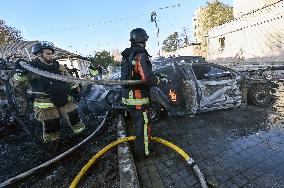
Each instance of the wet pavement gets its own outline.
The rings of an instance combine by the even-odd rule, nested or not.
[[[194,159],[204,175],[210,186],[215,187],[284,187],[284,87],[281,87],[276,94],[278,96],[274,106],[266,107],[256,107],[243,105],[238,108],[201,114],[192,117],[177,119],[167,119],[153,125],[153,136],[157,136],[167,140],[175,144],[183,149]],[[137,163],[137,169],[141,187],[175,187],[179,188],[186,187],[201,187],[191,168],[187,166],[183,158],[173,151],[160,144],[153,143],[154,153],[152,153],[150,158]]]

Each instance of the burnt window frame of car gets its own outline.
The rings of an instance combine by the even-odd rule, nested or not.
[[[197,64],[193,63],[192,65],[192,69],[195,76],[197,80],[219,80],[230,79],[234,79],[234,72],[231,70],[225,67],[214,64],[209,63],[205,64]],[[196,68],[198,67],[205,68],[206,66],[206,71],[205,71],[201,69],[197,70]],[[219,72],[221,72],[222,73],[218,75]],[[214,73],[209,73],[212,72]]]

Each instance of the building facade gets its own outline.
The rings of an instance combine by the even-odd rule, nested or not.
[[[193,41],[197,43],[200,43],[201,41],[201,35],[199,29],[200,31],[200,24],[198,20],[199,15],[200,17],[201,8],[197,8],[199,9],[195,9],[192,21],[192,25],[193,37]]]
[[[234,20],[231,21],[219,26],[215,27],[208,32],[208,44],[209,48],[208,53],[208,60],[211,62],[257,62],[261,63],[268,62],[284,62],[284,4],[283,0],[234,0]]]
[[[89,67],[91,63],[90,61],[82,59],[82,58],[75,57],[71,58],[67,57],[68,58],[64,58],[58,59],[58,62],[63,65],[66,64],[69,69],[77,68],[75,69],[77,69],[81,78],[88,77],[89,75]]]

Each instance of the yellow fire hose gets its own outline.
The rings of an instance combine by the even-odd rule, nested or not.
[[[74,179],[71,184],[69,188],[75,188],[79,182],[80,180],[91,166],[96,162],[96,160],[104,154],[115,146],[116,146],[122,143],[135,140],[137,138],[134,136],[130,136],[128,137],[122,138],[115,141],[111,143],[105,147],[101,150],[89,160],[87,164],[83,167]],[[193,159],[189,157],[189,155],[182,150],[182,149],[170,142],[160,138],[156,137],[151,137],[151,141],[154,141],[162,144],[169,147],[174,150],[182,156],[187,162],[187,164],[188,164],[193,167],[194,171],[196,174],[199,180],[201,185],[203,188],[207,188],[207,184],[205,179],[199,168],[195,163]]]

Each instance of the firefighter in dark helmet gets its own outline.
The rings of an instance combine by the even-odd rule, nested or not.
[[[126,106],[131,118],[134,122],[136,138],[134,148],[136,157],[142,159],[149,154],[149,140],[150,136],[149,113],[148,114],[150,95],[150,87],[153,86],[166,83],[167,79],[155,75],[152,71],[152,66],[150,60],[149,61],[150,56],[145,48],[146,46],[146,42],[149,38],[145,30],[141,28],[135,28],[130,33],[130,37],[131,47],[126,49],[122,52],[121,75],[121,80],[141,80],[143,84],[124,86],[122,96],[123,94],[122,103]]]
[[[13,80],[16,85],[16,87],[23,88],[29,84],[34,94],[34,109],[37,120],[41,122],[43,126],[43,133],[42,138],[45,143],[53,143],[59,141],[60,118],[60,114],[65,119],[72,130],[75,134],[79,134],[85,129],[85,125],[82,122],[79,117],[77,106],[69,95],[69,93],[72,87],[71,85],[65,82],[41,76],[30,72],[21,66],[19,62],[23,60],[18,60],[15,64],[16,73],[15,74]],[[53,58],[55,51],[53,44],[49,42],[38,42],[32,46],[32,54],[36,55],[36,59],[28,63],[32,66],[41,70],[55,74],[66,75],[68,74],[66,70],[64,70],[64,66],[60,65],[57,60],[56,62]]]

